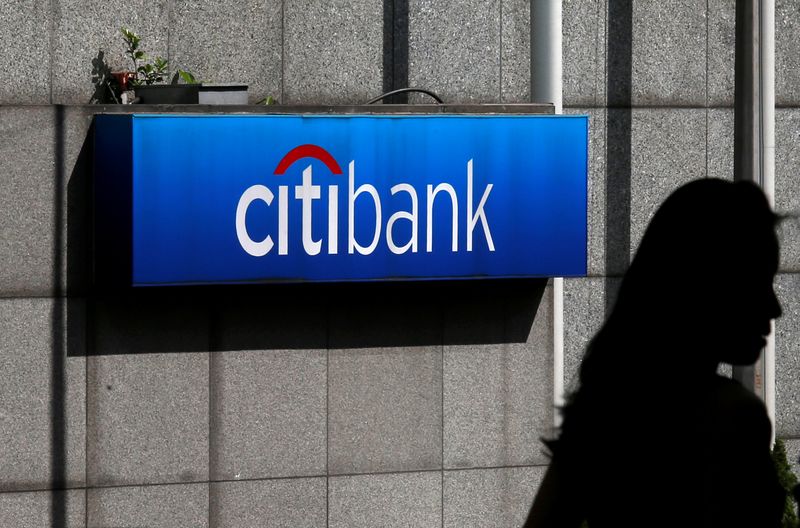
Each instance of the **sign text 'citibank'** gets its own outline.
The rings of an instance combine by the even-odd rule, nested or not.
[[[410,200],[410,210],[397,210],[390,215],[376,187],[369,183],[356,184],[355,160],[351,160],[348,165],[346,212],[347,218],[347,253],[352,254],[371,255],[381,242],[385,229],[385,243],[389,251],[398,255],[410,251],[416,253],[419,249],[419,195],[425,196],[425,251],[433,253],[433,211],[437,195],[442,195],[451,214],[449,247],[452,252],[458,252],[459,214],[459,198],[455,187],[449,183],[429,184],[420,192],[410,183],[398,183],[389,188],[391,196],[404,192]],[[323,239],[315,240],[312,227],[314,223],[313,204],[314,200],[327,200],[327,237],[324,241],[329,255],[336,255],[339,251],[338,233],[339,229],[339,185],[328,185],[322,194],[322,187],[313,183],[313,166],[309,164],[302,172],[302,184],[294,186],[293,198],[301,202],[302,248],[307,256],[319,255],[322,250]],[[254,241],[247,232],[247,211],[252,203],[259,200],[271,207],[276,194],[267,186],[259,184],[248,188],[239,200],[236,211],[236,233],[243,250],[255,257],[261,257],[271,252],[276,245],[271,234],[259,241]],[[471,158],[466,164],[464,175],[466,179],[466,196],[460,199],[465,208],[466,251],[472,251],[476,225],[480,222],[484,239],[489,251],[495,251],[485,207],[494,184],[490,183],[485,186],[476,207],[474,203],[473,162]],[[281,161],[275,171],[275,175],[284,175],[288,167],[303,158],[310,157],[322,161],[332,174],[341,175],[342,171],[335,159],[324,149],[315,145],[301,145],[289,152]],[[289,216],[290,186],[278,184],[277,225],[277,255],[289,255]],[[369,229],[372,236],[362,245],[355,237],[355,227],[358,223],[356,203],[359,198],[368,204],[360,207],[371,207],[374,214],[374,223]],[[409,222],[410,234],[407,241],[398,241],[393,229],[396,222]],[[384,229],[382,221],[383,215],[389,216]]]

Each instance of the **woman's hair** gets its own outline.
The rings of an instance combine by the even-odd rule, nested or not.
[[[703,347],[695,344],[709,332],[709,320],[731,294],[741,273],[752,273],[755,266],[766,261],[764,252],[772,252],[777,266],[777,244],[774,233],[776,219],[762,191],[755,184],[703,178],[686,184],[670,195],[654,215],[642,238],[636,255],[622,280],[614,307],[603,326],[589,344],[579,372],[579,386],[567,399],[560,439],[546,443],[554,453],[560,449],[575,450],[601,429],[614,426],[615,414],[647,419],[656,410],[646,408],[664,397],[659,393],[669,385],[675,386],[674,371],[679,371],[679,390],[692,390],[688,382],[703,363],[705,367],[716,358],[700,358],[695,354]]]

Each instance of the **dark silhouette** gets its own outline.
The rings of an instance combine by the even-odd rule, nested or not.
[[[769,528],[779,526],[785,499],[770,458],[771,426],[763,403],[738,383],[717,374],[718,364],[750,365],[758,359],[770,329],[770,321],[782,314],[772,286],[779,259],[774,216],[762,191],[751,183],[708,179],[691,182],[674,192],[655,214],[622,281],[616,302],[604,325],[590,343],[580,370],[578,389],[566,400],[559,437],[546,443],[553,457],[525,527],[579,527],[586,520],[590,528],[617,527],[732,527]]]

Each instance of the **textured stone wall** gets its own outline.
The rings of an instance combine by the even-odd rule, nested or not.
[[[0,524],[7,526],[354,526],[513,526],[523,519],[547,463],[538,440],[552,424],[552,291],[547,282],[298,286],[148,292],[109,299],[90,295],[88,217],[92,63],[99,55],[114,68],[124,64],[118,30],[123,25],[141,33],[146,49],[210,82],[248,82],[252,102],[270,94],[283,103],[361,103],[386,89],[409,84],[434,90],[449,102],[524,102],[529,100],[529,9],[527,0],[414,0],[302,1],[132,0],[103,5],[85,0],[0,1],[0,183],[0,402]],[[671,190],[691,178],[732,176],[734,1],[680,0],[626,3],[615,0],[564,0],[564,112],[590,115],[589,277],[565,281],[567,368],[571,379],[586,343],[601,323],[625,265],[654,209]],[[800,13],[792,0],[777,1],[777,206],[780,211],[800,210],[798,136],[800,129],[797,29]],[[795,453],[800,449],[798,410],[798,224],[787,221],[779,291],[786,315],[778,323],[778,431]]]

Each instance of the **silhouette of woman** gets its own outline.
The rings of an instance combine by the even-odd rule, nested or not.
[[[616,303],[604,325],[590,343],[579,373],[579,387],[566,400],[559,437],[546,443],[553,456],[526,523],[525,528],[578,527],[587,520],[589,528],[619,527],[730,527],[768,528],[780,526],[785,497],[770,459],[771,426],[763,403],[738,383],[716,374],[719,364],[748,365],[756,362],[770,332],[770,321],[782,314],[772,286],[779,259],[774,216],[762,191],[751,183],[706,179],[692,182],[676,190],[655,214],[622,281]]]

